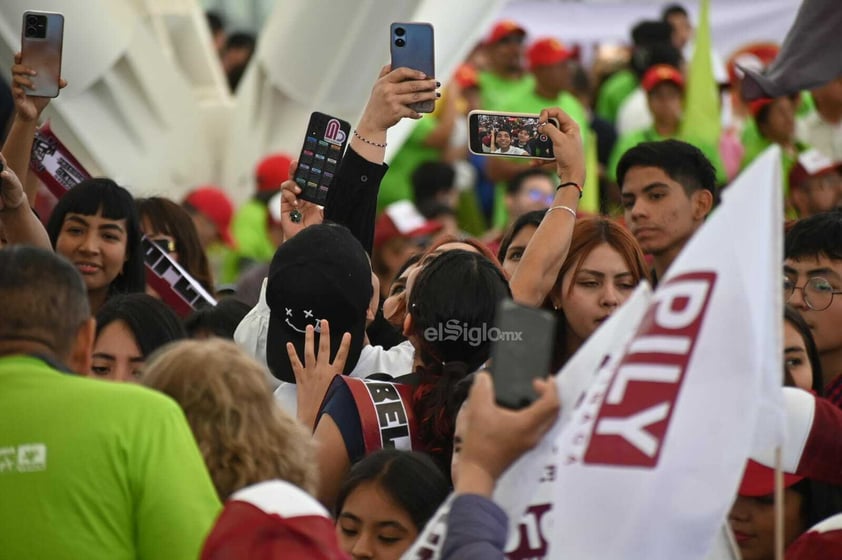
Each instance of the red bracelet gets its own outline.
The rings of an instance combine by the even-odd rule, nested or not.
[[[579,184],[575,182],[570,181],[568,182],[562,183],[557,187],[557,191],[563,188],[570,186],[574,186],[579,192],[579,197],[580,199],[583,195],[583,188]]]

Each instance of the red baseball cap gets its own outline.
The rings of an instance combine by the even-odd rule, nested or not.
[[[752,460],[748,460],[738,494],[745,497],[761,497],[774,493],[774,469],[765,466]],[[789,473],[783,472],[783,487],[788,488],[801,481],[805,477]]]
[[[497,42],[501,39],[509,35],[517,33],[524,37],[527,34],[524,28],[512,20],[503,20],[496,23],[486,41],[486,44],[493,44]]]
[[[185,203],[193,207],[197,211],[206,216],[216,227],[222,240],[231,247],[236,246],[230,231],[230,226],[234,212],[234,207],[227,195],[220,189],[214,186],[204,186],[191,191],[185,199]]]
[[[280,190],[281,183],[289,179],[289,170],[291,158],[285,154],[279,153],[265,157],[256,167],[255,173],[257,188],[257,192],[276,191]]]
[[[642,88],[648,93],[657,85],[663,82],[671,82],[677,85],[680,89],[684,90],[685,82],[684,77],[680,71],[674,67],[666,64],[659,64],[653,66],[646,71],[641,81]]]
[[[796,163],[790,172],[789,177],[789,184],[791,188],[797,188],[807,180],[811,178],[842,172],[842,163],[834,163],[831,159],[821,152],[815,149],[809,149],[800,154]]]
[[[534,42],[529,48],[527,54],[530,67],[545,66],[556,64],[568,60],[573,57],[573,51],[566,48],[561,42],[554,38],[543,38]]]
[[[768,98],[761,98],[748,102],[748,107],[750,114],[751,112],[752,117],[756,118],[762,110],[764,108],[769,105],[773,103],[774,99]]]
[[[442,224],[434,220],[426,220],[410,201],[400,201],[387,206],[376,222],[375,226],[374,247],[378,247],[390,240],[397,237],[402,237],[412,239],[424,237],[442,230]]]

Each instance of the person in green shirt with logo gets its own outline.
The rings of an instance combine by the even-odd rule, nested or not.
[[[478,81],[480,89],[480,105],[483,110],[500,111],[508,99],[519,96],[522,92],[529,90],[533,84],[532,76],[528,74],[523,66],[524,43],[526,36],[526,32],[522,27],[512,20],[504,20],[496,23],[484,44],[488,57],[489,69],[478,72]]]
[[[89,370],[95,329],[82,277],[68,261],[47,250],[18,245],[0,251],[0,369],[0,558],[115,560],[154,559],[195,560],[221,506],[183,412],[171,398],[157,392],[131,384],[116,384],[71,374]]]
[[[691,137],[681,137],[679,133],[683,109],[685,80],[680,71],[671,65],[660,64],[652,67],[644,74],[641,85],[647,95],[648,106],[653,118],[653,126],[621,135],[614,148],[607,171],[609,178],[616,182],[617,163],[626,151],[643,142],[650,142],[671,139],[678,139],[693,145],[700,149],[716,169],[716,181],[720,185],[727,183],[727,176],[718,151],[718,147]]]

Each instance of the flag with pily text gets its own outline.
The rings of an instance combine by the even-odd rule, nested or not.
[[[549,557],[555,559],[625,560],[629,558],[703,560],[713,546],[735,496],[747,459],[753,450],[781,444],[784,431],[782,385],[782,295],[781,280],[783,219],[779,148],[772,147],[758,159],[725,191],[722,204],[688,243],[659,284],[640,323],[628,325],[634,333],[621,356],[611,367],[602,368],[557,440],[557,463]]]

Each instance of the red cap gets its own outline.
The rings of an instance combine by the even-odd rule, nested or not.
[[[212,186],[203,186],[192,191],[187,195],[185,202],[207,217],[216,227],[222,240],[228,245],[233,247],[235,244],[230,231],[230,226],[234,212],[234,207],[227,195],[219,188]]]
[[[796,163],[790,172],[789,177],[789,184],[791,188],[798,188],[808,179],[842,171],[842,163],[834,163],[831,159],[821,152],[815,149],[809,149],[800,154]]]
[[[255,172],[257,187],[257,192],[276,191],[280,190],[281,183],[289,179],[289,169],[291,161],[290,157],[281,153],[268,156],[261,161],[257,166]]]
[[[744,75],[742,68],[760,72],[770,65],[777,55],[780,49],[778,45],[774,43],[756,43],[740,49],[731,56],[727,63],[727,69],[730,81],[733,84]]]
[[[400,201],[387,206],[376,222],[375,227],[374,246],[377,247],[394,238],[401,237],[410,239],[423,237],[442,230],[442,224],[433,220],[426,220],[410,201]]]
[[[469,64],[461,64],[454,74],[453,79],[458,83],[461,88],[465,89],[478,86],[478,74],[475,68]]]
[[[774,470],[752,460],[748,460],[746,467],[738,493],[740,496],[749,497],[762,497],[774,493]],[[804,477],[789,473],[783,472],[783,487],[788,488],[801,481]]]
[[[647,93],[652,90],[655,86],[663,82],[671,82],[675,84],[683,90],[685,85],[684,77],[679,70],[672,66],[664,64],[659,64],[653,66],[646,71],[641,81],[641,86]]]
[[[570,59],[573,55],[573,51],[567,49],[561,42],[554,38],[543,38],[534,42],[528,50],[527,57],[531,68],[556,64]]]
[[[521,26],[512,20],[503,20],[496,23],[486,41],[486,44],[493,44],[497,42],[501,39],[509,35],[517,33],[525,37],[526,31]]]

